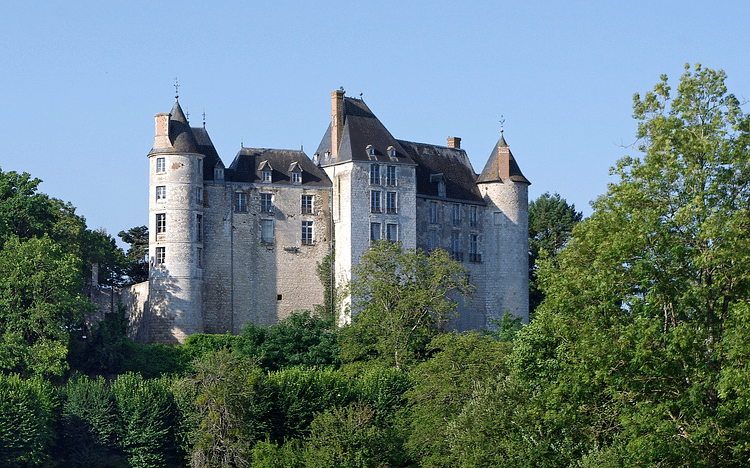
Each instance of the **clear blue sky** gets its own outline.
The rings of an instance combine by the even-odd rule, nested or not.
[[[502,114],[506,139],[530,185],[530,200],[547,191],[559,193],[588,216],[590,201],[606,191],[608,168],[624,155],[638,155],[632,147],[636,126],[631,109],[633,93],[650,91],[664,72],[675,86],[686,62],[727,71],[729,89],[741,99],[750,97],[749,1],[502,1],[262,2],[60,1],[6,0],[0,8],[0,126],[3,138],[0,165],[3,171],[25,171],[43,180],[41,191],[72,203],[93,229],[104,227],[110,234],[148,222],[147,154],[153,142],[154,114],[172,109],[175,77],[179,80],[180,103],[189,113],[192,126],[200,126],[205,108],[208,132],[225,164],[230,164],[240,147],[303,148],[312,156],[330,120],[330,92],[343,86],[349,95],[360,95],[396,138],[445,145],[445,137],[458,136],[479,173],[499,136]]]

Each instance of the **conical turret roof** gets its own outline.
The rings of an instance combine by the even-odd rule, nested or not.
[[[184,113],[181,108],[177,99],[176,100],[172,110],[169,125],[169,136],[175,151],[183,153],[198,153],[198,145]]]
[[[509,180],[515,182],[531,184],[522,173],[501,131],[500,138],[494,148],[482,172],[476,182],[478,183],[505,182]]]

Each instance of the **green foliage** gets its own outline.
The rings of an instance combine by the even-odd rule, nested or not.
[[[50,460],[50,450],[54,440],[55,413],[57,405],[51,384],[38,376],[25,380],[16,374],[6,375],[0,374],[0,465],[10,467],[23,467],[42,466]]]
[[[131,283],[139,283],[148,280],[149,265],[148,262],[148,248],[149,242],[148,227],[144,225],[131,228],[126,231],[119,231],[118,236],[123,242],[130,245],[126,255],[127,262],[126,265],[126,271]]]
[[[192,359],[202,360],[209,355],[221,350],[230,350],[234,348],[240,340],[240,337],[227,333],[222,335],[216,334],[194,334],[187,337],[184,343],[181,347],[183,352]]]
[[[304,466],[311,468],[374,468],[384,466],[401,466],[402,458],[394,431],[391,427],[383,427],[376,424],[376,412],[369,404],[356,402],[344,407],[335,407],[317,415],[310,426],[310,436],[305,443]]]
[[[273,371],[287,367],[300,365],[311,366],[335,366],[339,365],[337,342],[338,331],[334,323],[333,319],[314,316],[308,311],[294,313],[277,324],[266,327],[257,326],[249,322],[245,325],[240,339],[236,341],[235,349],[243,355],[256,359],[264,369]]]
[[[733,425],[749,418],[747,394],[729,383],[742,381],[750,335],[745,317],[750,292],[750,117],[741,111],[738,100],[726,91],[724,72],[704,69],[698,64],[692,73],[688,67],[673,98],[666,77],[645,97],[635,96],[634,108],[643,159],[624,157],[612,171],[621,179],[594,203],[595,213],[575,229],[573,237],[558,255],[556,266],[544,261],[538,273],[546,295],[535,323],[521,331],[543,346],[528,357],[517,356],[513,362],[529,364],[538,374],[518,368],[519,375],[530,375],[537,384],[547,380],[547,387],[538,387],[550,415],[553,410],[580,443],[571,454],[575,459],[604,451],[608,457],[628,453],[627,466],[744,466],[747,462],[748,436],[735,430]],[[530,349],[521,338],[518,353]]]
[[[80,261],[74,256],[64,252],[60,245],[54,243],[47,237],[29,239],[21,243],[16,237],[7,240],[0,251],[0,371],[21,373],[26,376],[33,374],[61,376],[67,367],[66,357],[70,330],[81,329],[83,312],[90,310],[90,304],[81,297]]]
[[[123,449],[127,455],[131,468],[151,468],[172,466],[183,457],[177,441],[176,432],[179,417],[174,397],[166,380],[144,379],[138,374],[128,373],[119,376],[112,384],[112,389],[122,424],[119,438]]]
[[[411,410],[405,419],[411,430],[407,444],[408,451],[414,459],[420,460],[420,466],[429,467],[447,467],[454,466],[455,460],[450,452],[448,433],[448,422],[454,419],[471,397],[476,387],[486,380],[505,373],[504,358],[510,351],[510,343],[502,342],[472,332],[463,334],[440,334],[430,344],[433,357],[414,367],[410,374],[414,386],[404,394],[409,403]]]
[[[129,339],[125,339],[124,359],[120,373],[128,372],[139,373],[145,378],[153,378],[168,375],[184,375],[191,371],[190,354],[181,346],[170,346],[157,343],[145,344],[136,343]]]
[[[41,180],[36,178],[32,179],[28,173],[4,172],[0,168],[0,248],[9,239],[14,237],[24,240],[35,237],[39,237],[51,233],[58,219],[58,211],[47,195],[36,193]]]
[[[260,441],[252,448],[252,468],[297,468],[305,466],[302,441],[298,439],[293,439],[281,445],[276,444],[270,440]]]
[[[440,332],[455,312],[457,304],[452,297],[471,294],[472,290],[466,271],[461,264],[450,259],[447,253],[440,249],[427,254],[420,250],[404,250],[399,243],[380,241],[363,255],[355,270],[350,288],[352,296],[353,310],[352,325],[341,332],[342,360],[351,361],[376,357],[382,359],[398,368],[404,368],[425,358],[426,345]]]
[[[490,320],[490,323],[497,328],[497,331],[483,329],[482,334],[492,337],[499,341],[512,343],[515,339],[517,333],[523,326],[521,317],[514,317],[512,313],[506,312],[500,321],[494,318]]]
[[[530,318],[533,319],[534,312],[544,298],[544,293],[539,287],[537,277],[537,260],[541,258],[555,258],[558,252],[563,248],[570,237],[574,226],[583,220],[583,213],[575,211],[575,204],[570,205],[556,193],[551,196],[547,191],[537,199],[529,203],[528,215],[529,219],[529,278],[530,282],[529,303],[529,310]]]
[[[109,383],[102,377],[91,379],[84,376],[73,376],[61,390],[63,400],[59,433],[60,458],[63,466],[78,467],[109,467],[118,460],[125,462],[119,437],[122,429],[116,401]]]

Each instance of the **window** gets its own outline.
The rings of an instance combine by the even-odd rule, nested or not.
[[[222,180],[224,177],[224,172],[223,168],[219,167],[216,167],[214,171],[214,178],[217,180]]]
[[[196,255],[196,259],[197,267],[199,268],[203,268],[202,252],[202,248],[197,248]]]
[[[198,161],[198,174],[203,174],[203,161],[201,160],[202,161]]]
[[[380,166],[377,164],[371,164],[370,167],[370,184],[373,185],[380,185]]]
[[[374,190],[370,192],[371,194],[371,213],[382,213],[381,191]]]
[[[437,202],[433,201],[429,201],[430,220],[430,224],[437,224],[438,222],[438,215]]]
[[[387,192],[386,203],[386,214],[397,214],[397,192]]]
[[[235,196],[234,205],[236,212],[247,212],[247,198],[245,193],[241,192],[235,192]]]
[[[313,245],[313,221],[302,221],[302,245]]]
[[[394,242],[398,241],[398,225],[396,224],[387,224],[386,227],[386,239],[389,241]]]
[[[375,153],[375,148],[371,145],[367,145],[366,149],[367,151],[368,157],[371,159],[375,159],[376,154]]]
[[[387,166],[386,171],[386,185],[391,186],[395,186],[396,184],[396,166]]]
[[[451,257],[455,260],[459,261],[463,261],[462,255],[459,249],[459,232],[451,232]]]
[[[157,213],[156,216],[156,230],[157,234],[162,234],[166,232],[166,214],[162,213]]]
[[[274,223],[272,219],[261,219],[261,242],[269,244],[274,243]]]
[[[202,219],[202,215],[196,215],[196,237],[198,242],[202,242],[203,238],[202,233],[202,223],[203,225]]]
[[[165,254],[165,247],[156,247],[156,264],[159,265],[163,265],[165,262],[166,255]]]
[[[437,232],[432,230],[428,232],[428,239],[427,243],[428,251],[431,251],[437,248]]]
[[[262,171],[262,182],[264,183],[268,183],[272,182],[272,172],[269,170],[266,170]]]
[[[471,206],[469,212],[469,216],[470,226],[473,227],[477,227],[478,225],[478,211],[476,206]]]
[[[494,212],[493,215],[494,221],[494,225],[496,225],[497,226],[502,224],[502,212]]]
[[[474,234],[469,236],[469,262],[481,262],[481,257],[478,251],[478,235]]]
[[[156,189],[156,199],[159,200],[165,200],[166,198],[166,186],[157,186]]]
[[[197,187],[196,190],[196,203],[201,204],[203,200],[202,197],[202,191],[203,189],[199,187]]]
[[[389,156],[391,160],[396,160],[397,155],[396,152],[395,148],[393,146],[389,146],[387,149],[388,155]]]
[[[302,182],[302,173],[300,172],[296,172],[292,173],[292,183],[295,184],[301,184]]]
[[[381,223],[377,222],[373,222],[370,226],[370,234],[371,242],[375,242],[381,238]]]
[[[313,214],[313,207],[314,195],[302,195],[301,202],[301,214]]]
[[[273,198],[271,193],[261,193],[261,211],[264,212],[271,212],[273,209],[273,205],[272,200]]]
[[[461,222],[460,209],[460,204],[453,204],[453,216],[452,218],[453,226],[460,226]]]
[[[164,157],[160,157],[156,159],[156,172],[159,173],[164,173],[166,169],[165,163],[165,159]]]

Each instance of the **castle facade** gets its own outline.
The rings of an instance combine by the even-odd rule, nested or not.
[[[331,93],[331,122],[312,160],[302,151],[243,147],[228,167],[223,164],[204,126],[191,127],[177,100],[170,112],[157,114],[153,149],[149,153],[149,233],[150,275],[148,284],[135,285],[131,309],[132,336],[140,342],[181,342],[192,333],[239,333],[246,322],[271,325],[295,311],[323,303],[326,291],[317,275],[317,265],[334,251],[334,282],[346,284],[361,255],[379,238],[400,242],[405,248],[444,249],[467,268],[477,291],[470,299],[460,301],[458,318],[451,325],[460,330],[489,327],[507,311],[528,321],[528,181],[523,175],[502,135],[480,174],[475,172],[458,138],[448,138],[446,147],[395,139],[362,100],[346,96],[343,90]]]

